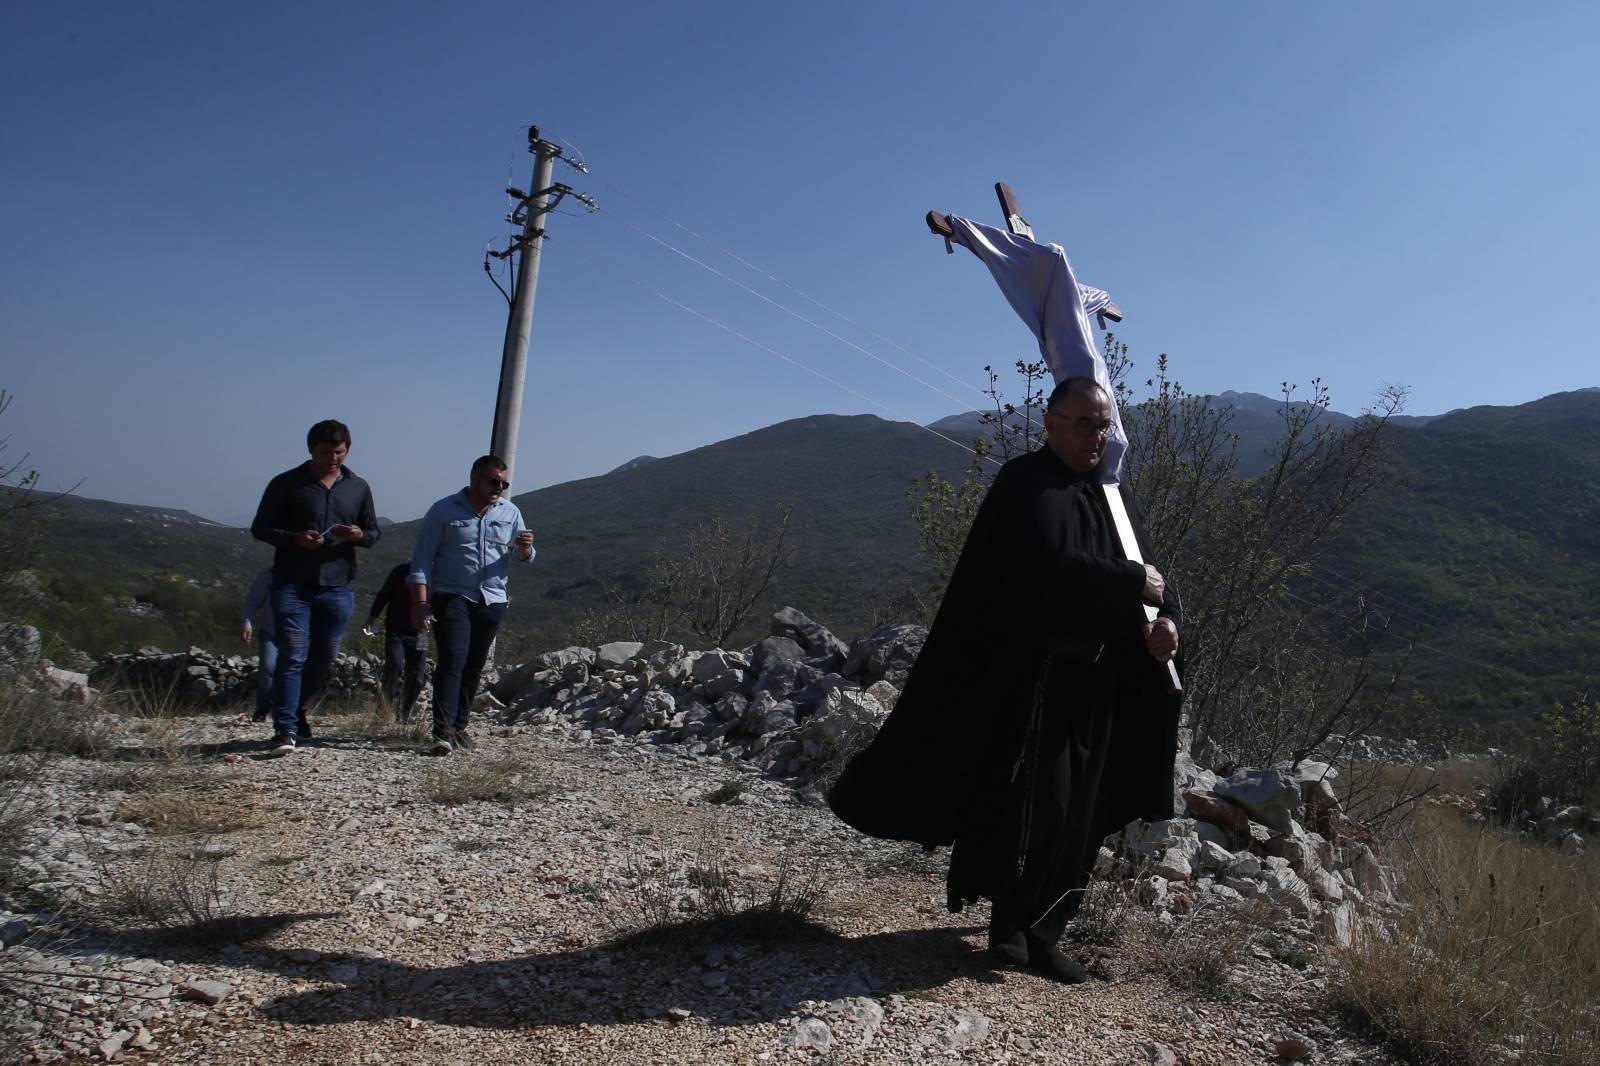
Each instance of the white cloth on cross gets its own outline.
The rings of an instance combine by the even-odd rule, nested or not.
[[[1127,440],[1103,358],[1088,317],[1111,303],[1106,291],[1079,283],[1063,248],[1056,244],[1045,245],[1004,230],[952,215],[947,218],[954,232],[952,240],[974,253],[989,269],[1008,302],[1035,335],[1045,363],[1057,383],[1068,377],[1093,377],[1111,397],[1112,428],[1099,478],[1103,483],[1119,483]]]

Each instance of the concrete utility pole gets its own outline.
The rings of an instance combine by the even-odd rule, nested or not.
[[[541,246],[545,236],[544,217],[572,189],[552,181],[554,160],[561,155],[561,148],[540,138],[537,126],[528,128],[529,151],[536,156],[530,194],[513,188],[506,191],[518,201],[507,221],[524,225],[520,237],[513,239],[504,253],[489,253],[496,258],[509,259],[517,276],[507,323],[490,450],[507,462],[507,478],[514,476],[517,446]]]

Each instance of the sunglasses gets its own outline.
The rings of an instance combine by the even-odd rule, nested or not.
[[[499,491],[503,491],[509,488],[511,483],[507,480],[481,475],[478,476],[489,486]]]

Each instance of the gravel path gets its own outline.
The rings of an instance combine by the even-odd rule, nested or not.
[[[287,760],[257,758],[260,728],[228,719],[197,720],[185,740],[198,755],[190,768],[136,779],[132,761],[57,760],[40,787],[30,866],[40,891],[79,893],[103,909],[107,880],[133,881],[155,853],[200,854],[215,862],[226,912],[239,920],[211,941],[184,941],[132,921],[89,921],[75,930],[76,947],[65,957],[13,945],[29,921],[21,911],[0,916],[7,958],[58,968],[76,991],[38,994],[73,1006],[70,1017],[21,1004],[24,1039],[11,1045],[24,1061],[48,1061],[63,1054],[130,1062],[689,1063],[1260,1063],[1274,1062],[1286,1031],[1311,1039],[1310,1062],[1389,1062],[1383,1052],[1339,1029],[1321,1002],[1321,961],[1299,970],[1259,948],[1248,954],[1222,999],[1180,990],[1159,974],[1116,957],[1091,959],[1104,978],[1069,989],[1028,973],[994,971],[982,946],[986,909],[946,913],[941,856],[863,838],[782,782],[762,779],[737,765],[623,742],[605,743],[565,725],[497,730],[472,753],[433,760],[401,737],[365,735],[355,717],[324,719],[315,742]],[[811,925],[783,939],[751,939],[694,919],[715,884],[765,891],[782,874],[788,886],[825,888]],[[508,799],[447,806],[431,797],[476,770],[510,792]],[[218,831],[184,837],[159,819],[166,802],[173,818],[209,811]]]

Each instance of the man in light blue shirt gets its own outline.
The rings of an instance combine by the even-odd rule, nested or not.
[[[528,562],[534,558],[533,533],[527,529],[519,509],[502,495],[510,488],[503,459],[486,454],[472,464],[468,487],[433,504],[420,523],[408,581],[411,590],[413,619],[420,632],[434,627],[438,661],[434,676],[432,754],[447,755],[456,747],[473,747],[467,728],[470,709],[490,647],[507,608],[506,588],[512,556]]]

